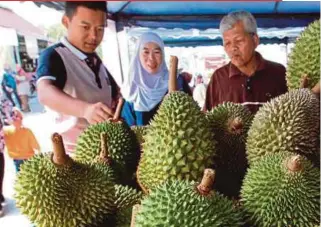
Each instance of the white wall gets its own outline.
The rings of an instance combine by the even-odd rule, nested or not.
[[[102,61],[109,71],[112,74],[118,85],[121,85],[123,81],[123,77],[121,68],[120,59],[120,55],[118,49],[118,45],[116,27],[115,22],[111,20],[108,20],[108,27],[106,28],[103,40],[101,44],[102,46],[103,57]]]

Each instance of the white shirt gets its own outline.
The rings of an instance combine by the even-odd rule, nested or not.
[[[204,107],[205,101],[206,91],[206,87],[204,83],[200,83],[199,85],[198,83],[194,89],[193,94],[193,99],[197,102],[201,109]]]

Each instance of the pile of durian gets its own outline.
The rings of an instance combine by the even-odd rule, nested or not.
[[[54,134],[52,140],[54,149],[52,153],[36,155],[22,165],[15,184],[15,196],[19,209],[38,227],[86,227],[90,226],[143,227],[230,227],[246,226],[269,227],[313,227],[320,226],[320,104],[319,97],[308,88],[299,88],[300,75],[307,73],[311,78],[309,82],[317,83],[320,74],[300,52],[300,46],[305,48],[307,43],[314,47],[304,49],[304,54],[311,57],[318,68],[320,63],[311,52],[320,51],[320,38],[314,39],[320,32],[319,22],[315,22],[302,33],[292,54],[287,74],[290,91],[265,103],[254,116],[244,105],[227,102],[222,104],[207,113],[201,112],[196,102],[188,95],[179,91],[170,91],[163,100],[156,115],[147,126],[130,128],[122,120],[112,120],[88,127],[78,138],[75,155],[72,159],[65,152],[62,139],[59,134]],[[306,71],[299,71],[301,61]]]

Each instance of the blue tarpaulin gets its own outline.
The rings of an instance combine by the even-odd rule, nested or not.
[[[188,29],[192,28],[199,29],[217,28],[222,17],[231,11],[240,10],[245,10],[251,12],[257,18],[258,27],[265,28],[277,27],[275,28],[298,27],[306,26],[307,24],[320,17],[320,1],[271,1],[267,2],[259,1],[244,2],[240,1],[196,1],[178,1],[171,2],[155,1],[151,2],[133,1],[131,2],[108,2],[109,11],[114,19],[117,21],[120,29],[124,26],[134,26],[154,28],[177,28]]]
[[[279,28],[292,27],[301,27],[305,26],[312,21],[320,17],[320,1],[249,1],[245,2],[241,1],[107,1],[110,18],[114,20],[118,23],[120,28],[124,26],[135,26],[155,28],[175,28],[192,29],[190,28],[200,29],[217,28],[220,20],[222,16],[232,11],[239,10],[245,10],[251,12],[256,18],[258,23],[258,27],[265,28],[275,27]],[[44,2],[33,2],[38,5],[45,5],[60,10],[64,10],[64,2],[57,2],[48,1]]]
[[[187,30],[179,29],[166,29],[160,28],[156,29],[146,28],[130,28],[127,33],[131,37],[137,38],[145,32],[150,31],[157,33],[161,37],[164,42],[166,46],[184,46],[188,47],[203,46],[207,46],[222,45],[222,40],[221,35],[218,29],[213,29],[201,30],[191,29]],[[258,28],[258,34],[260,38],[260,44],[286,44],[295,41],[298,36],[304,29],[304,27],[294,27],[292,28]]]
[[[263,29],[275,29],[277,35],[271,35],[261,34],[261,43],[287,43],[299,34],[299,31],[293,37],[293,33],[288,32],[288,28],[303,28],[313,21],[320,18],[320,1],[249,1],[245,2],[241,1],[108,1],[108,6],[109,18],[117,22],[117,31],[121,31],[128,26],[131,33],[139,32],[143,28],[147,28],[160,34],[168,46],[184,46],[207,45],[221,45],[221,38],[205,35],[181,36],[177,38],[171,36],[163,33],[160,29],[171,30],[180,34],[176,29],[189,30],[194,29],[200,31],[207,31],[211,29],[218,29],[220,21],[225,14],[237,10],[245,10],[250,12],[255,16],[259,28]],[[64,7],[64,3],[47,1],[49,2],[33,2],[38,5],[43,4],[61,11]]]

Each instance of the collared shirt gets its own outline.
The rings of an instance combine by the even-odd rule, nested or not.
[[[285,68],[284,65],[263,59],[261,55],[256,52],[256,59],[258,63],[258,66],[255,72],[251,77],[244,74],[234,65],[231,62],[215,71],[210,81],[207,89],[204,109],[209,110],[218,105],[228,101],[245,105],[249,108],[252,113],[256,113],[260,106],[271,99],[287,92]]]
[[[56,50],[61,47],[62,48],[66,47],[76,56],[81,60],[86,62],[86,63],[91,69],[95,75],[95,79],[97,87],[101,89],[101,82],[98,75],[100,66],[102,62],[98,55],[95,53],[91,54],[87,54],[81,51],[71,44],[66,38],[62,38],[60,42],[48,48],[42,52],[39,59],[39,63],[36,74],[37,76],[37,83],[43,79],[47,79],[52,80],[54,85],[59,89],[63,90],[67,80],[67,75],[66,68],[62,59],[58,52]],[[115,81],[112,76],[106,68],[107,73],[109,82],[112,88],[112,97],[115,98],[117,97],[118,91],[117,85]]]

